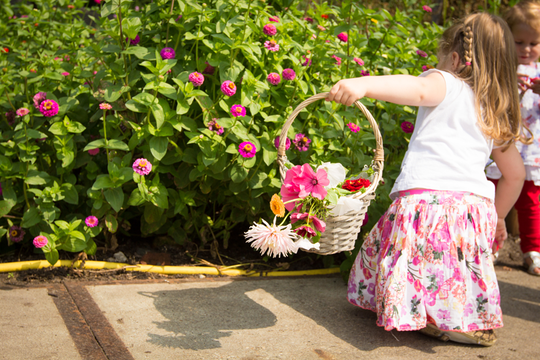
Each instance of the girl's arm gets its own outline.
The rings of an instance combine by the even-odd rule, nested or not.
[[[357,100],[366,97],[402,105],[417,106],[436,106],[444,99],[446,92],[446,85],[443,75],[437,72],[434,72],[424,77],[418,77],[406,75],[369,76],[358,78],[354,78],[341,80],[334,85],[330,91],[326,99],[328,101],[333,101],[350,106]]]
[[[502,176],[498,181],[495,198],[495,205],[498,217],[497,228],[495,236],[495,241],[498,247],[502,247],[503,242],[507,237],[506,226],[504,220],[508,213],[514,205],[520,194],[526,176],[525,169],[521,156],[514,144],[511,144],[507,150],[503,152],[503,148],[493,149],[492,153],[492,157],[502,174]],[[498,248],[493,249],[497,252]]]

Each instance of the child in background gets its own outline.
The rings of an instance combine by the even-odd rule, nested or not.
[[[497,16],[482,13],[469,15],[445,31],[439,45],[439,66],[416,77],[405,75],[374,76],[342,80],[335,84],[326,99],[348,105],[364,96],[393,103],[419,107],[414,131],[398,177],[391,192],[392,204],[366,238],[351,270],[348,288],[348,298],[351,304],[377,312],[377,324],[388,330],[410,331],[415,330],[442,340],[490,346],[497,340],[493,329],[503,327],[498,284],[491,257],[494,238],[502,243],[507,235],[504,219],[519,195],[525,176],[525,170],[514,141],[520,139],[521,125],[516,71],[517,59],[511,31],[503,20]],[[491,154],[502,173],[497,190],[485,176],[484,167]]]
[[[505,18],[514,36],[519,65],[517,71],[520,79],[522,96],[521,105],[522,120],[534,136],[534,142],[530,145],[518,143],[516,145],[521,154],[526,170],[526,180],[521,193],[515,205],[518,215],[519,231],[521,240],[520,245],[523,254],[524,264],[530,274],[540,276],[540,144],[539,140],[540,134],[540,65],[538,61],[540,54],[540,3],[532,1],[522,1],[507,11]],[[493,164],[487,168],[487,174],[490,179],[496,179],[500,178],[500,170]],[[498,180],[493,180],[496,185]]]

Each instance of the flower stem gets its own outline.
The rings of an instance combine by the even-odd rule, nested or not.
[[[171,20],[170,16],[169,18],[167,24],[166,38],[166,42],[165,47],[167,47],[168,46],[169,36],[170,18]],[[171,3],[170,14],[172,17],[172,14],[174,6],[175,0],[171,0]]]
[[[103,119],[104,138],[105,140],[105,149],[108,162],[110,162],[110,158],[108,150],[108,144],[106,127],[106,122],[107,110],[104,110]]]

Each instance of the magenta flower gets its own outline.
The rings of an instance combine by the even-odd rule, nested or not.
[[[414,126],[411,122],[405,121],[401,123],[401,128],[403,132],[408,133],[412,133],[414,130]]]
[[[356,133],[360,131],[360,127],[357,124],[353,123],[348,123],[347,126],[349,127],[352,132]]]
[[[294,80],[296,76],[296,74],[294,70],[289,68],[287,68],[283,70],[282,75],[284,79],[289,80]]]
[[[310,238],[315,237],[317,234],[311,227],[304,225],[294,230],[299,237]]]
[[[101,110],[110,110],[112,109],[112,105],[111,105],[107,103],[102,103],[98,105]]]
[[[307,138],[308,137],[303,134],[300,133],[296,135],[294,140],[293,141],[293,142],[298,150],[301,151],[307,151],[311,142],[311,139]]]
[[[180,15],[176,18],[175,22],[178,22],[182,17],[182,15]]]
[[[424,5],[422,8],[423,10],[429,13],[433,12],[432,11],[432,10],[428,5]]]
[[[174,59],[175,57],[175,52],[173,48],[167,47],[161,50],[160,54],[163,60],[164,59]]]
[[[38,92],[38,93],[34,95],[33,99],[35,108],[38,109],[42,101],[46,100],[46,92]]]
[[[239,146],[239,152],[243,158],[251,158],[255,156],[257,150],[254,144],[250,142],[242,142]]]
[[[291,224],[293,224],[301,220],[305,220],[308,224],[313,223],[313,226],[314,224],[316,230],[320,232],[324,232],[326,226],[325,222],[319,219],[315,216],[308,213],[293,213],[291,216]]]
[[[16,111],[16,115],[19,117],[22,117],[28,114],[29,113],[29,109],[25,108],[20,108]]]
[[[33,240],[33,243],[36,248],[42,248],[47,245],[48,241],[48,240],[45,236],[41,235],[38,235],[40,236],[36,236]]]
[[[277,85],[281,82],[281,78],[279,74],[275,73],[270,73],[267,78],[268,82],[269,82],[273,85]]]
[[[299,176],[300,177],[303,171],[303,167],[299,165],[297,165],[288,170],[287,170],[285,179],[283,182],[280,193],[282,197],[285,207],[288,211],[292,211],[296,206],[297,202],[292,200],[300,199],[299,198],[300,187],[296,180]]]
[[[59,108],[59,107],[57,102],[53,100],[48,99],[41,102],[40,107],[39,109],[42,114],[47,117],[52,117],[58,114]]]
[[[275,25],[271,24],[267,24],[263,27],[263,31],[265,35],[272,36],[276,35],[277,31],[277,29]]]
[[[208,126],[209,130],[213,131],[217,134],[219,135],[223,134],[224,130],[224,128],[220,125],[217,123],[217,119],[215,118],[208,123]]]
[[[68,72],[62,72],[61,74],[66,77],[70,75],[70,73]]]
[[[223,82],[221,86],[221,91],[227,96],[232,96],[236,94],[237,88],[233,81],[227,80]]]
[[[196,87],[200,86],[203,84],[204,80],[204,75],[201,75],[203,74],[196,72],[192,72],[194,73],[189,74],[189,81]]]
[[[215,71],[215,67],[214,67],[207,62],[205,62],[206,66],[202,73],[205,74],[213,75]]]
[[[309,23],[313,23],[314,21],[314,19],[309,17],[306,17],[303,19]]]
[[[427,53],[421,50],[417,50],[416,53],[420,56],[426,58],[428,56]]]
[[[363,66],[364,65],[364,61],[360,58],[354,57],[354,59],[353,59],[359,66]]]
[[[269,19],[269,21],[275,22],[279,22],[279,17],[277,16],[270,16]]]
[[[97,155],[100,151],[100,149],[98,148],[94,148],[96,149],[92,149],[88,150],[88,153],[93,156]]]
[[[132,167],[136,173],[143,176],[147,175],[151,172],[152,168],[152,165],[147,159],[143,158],[139,158],[133,163]]]
[[[246,109],[242,106],[238,104],[236,104],[231,107],[231,113],[233,117],[244,116],[246,115]]]
[[[369,71],[365,70],[361,70],[361,76],[370,76],[370,75]]]
[[[278,51],[280,47],[275,40],[271,39],[273,40],[267,41],[264,44],[265,48],[269,50],[270,51],[274,52]]]
[[[345,32],[343,32],[337,35],[337,36],[340,41],[341,39],[341,41],[346,43],[348,40],[348,34]]]
[[[16,112],[12,110],[9,111],[5,113],[5,114],[7,121],[10,126],[14,124],[16,116]]]
[[[133,39],[126,38],[126,41],[129,41],[131,45],[136,45],[140,42],[140,38],[139,35],[135,35],[137,36]]]
[[[90,216],[89,216],[85,219],[85,223],[88,227],[92,228],[98,225],[99,221],[97,217],[92,215]]]
[[[285,150],[289,150],[289,149],[291,145],[291,140],[288,138],[286,139]],[[279,146],[280,136],[277,136],[274,141],[274,144],[277,149]]]
[[[311,59],[308,57],[304,55],[302,55],[302,57],[304,60],[301,65],[304,66],[311,66]]]
[[[305,164],[301,166],[303,167],[301,174],[295,178],[295,182],[300,186],[299,197],[304,198],[310,195],[320,200],[323,200],[327,194],[327,190],[325,188],[330,182],[328,179],[326,170],[321,168],[315,173],[310,164]]]
[[[24,239],[25,231],[19,226],[13,225],[15,226],[11,226],[8,233],[9,235],[10,240],[15,243],[19,242]]]
[[[332,55],[332,59],[333,57],[336,61],[336,65],[339,66],[341,65],[342,59],[339,57],[335,55]]]

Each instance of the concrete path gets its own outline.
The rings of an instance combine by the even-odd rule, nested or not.
[[[440,342],[414,332],[388,332],[376,326],[374,314],[351,305],[345,300],[346,287],[340,276],[289,278],[216,278],[177,280],[161,280],[105,284],[70,282],[38,288],[18,288],[6,285],[0,286],[0,337],[2,345],[0,359],[89,359],[94,360],[153,359],[250,359],[337,359],[540,359],[540,279],[517,270],[506,271],[499,267],[497,271],[501,292],[505,326],[497,331],[498,343],[489,348]]]

